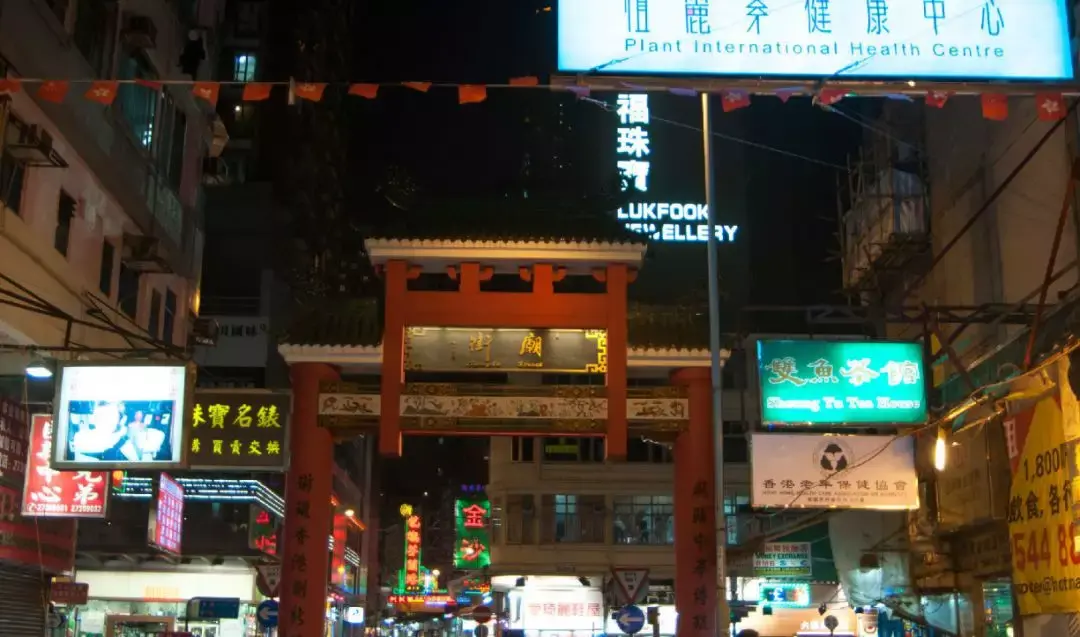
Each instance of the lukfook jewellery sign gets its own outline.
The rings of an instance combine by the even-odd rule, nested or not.
[[[919,505],[913,438],[909,436],[841,436],[835,435],[754,433],[751,440],[752,505],[756,507],[874,509],[917,509]]]
[[[558,68],[567,73],[596,72],[614,74],[675,74],[782,77],[1022,80],[1068,80],[1074,77],[1068,29],[1068,5],[1062,0],[860,0],[845,2],[824,0],[558,0]]]

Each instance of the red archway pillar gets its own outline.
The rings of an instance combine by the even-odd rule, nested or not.
[[[333,464],[333,442],[329,431],[318,426],[317,420],[320,385],[322,381],[332,381],[340,379],[336,369],[323,363],[298,363],[290,366],[293,397],[290,427],[290,465],[287,474],[285,505],[286,509],[283,531],[282,574],[280,589],[279,637],[323,637],[329,565],[327,542],[331,532]]]
[[[681,637],[714,637],[717,604],[716,569],[717,547],[717,526],[714,495],[715,491],[713,428],[710,371],[708,367],[677,370],[673,375],[673,382],[687,387],[689,407],[689,429],[679,435],[675,444],[675,490],[674,497],[675,525],[677,634]]]
[[[609,459],[626,460],[628,441],[627,403],[628,359],[627,289],[629,281],[629,273],[626,264],[608,266],[606,273],[607,316],[607,371],[606,375],[607,413],[606,454]]]
[[[400,427],[400,402],[404,381],[404,346],[405,314],[407,299],[408,263],[400,260],[391,260],[384,265],[384,316],[380,394],[380,427],[378,441],[380,454],[390,457],[400,457],[402,448],[402,437]]]

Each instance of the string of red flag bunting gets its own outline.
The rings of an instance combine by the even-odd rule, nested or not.
[[[68,98],[74,85],[88,86],[81,94],[84,99],[107,106],[113,103],[122,84],[132,84],[159,91],[166,85],[189,85],[195,97],[216,107],[222,86],[243,86],[242,99],[245,103],[269,100],[274,86],[287,86],[289,97],[319,103],[330,83],[274,82],[156,81],[143,79],[123,80],[59,80],[7,78],[0,80],[0,94],[16,93],[34,86],[37,97],[46,102],[61,103]],[[371,100],[376,99],[381,89],[403,87],[426,94],[433,88],[456,89],[459,104],[476,104],[486,101],[489,89],[546,89],[572,92],[580,98],[589,96],[591,89],[585,86],[569,85],[542,85],[536,76],[513,77],[505,84],[467,84],[412,81],[389,83],[340,83],[348,95]],[[1064,94],[1058,92],[1035,92],[1038,118],[1044,121],[1054,121],[1064,118],[1067,112]],[[1003,121],[1009,117],[1008,94],[987,92],[980,94],[982,116],[988,120]],[[752,91],[738,89],[724,89],[716,92],[721,96],[722,111],[729,112],[750,106]],[[814,97],[815,103],[827,107],[858,94],[848,89],[821,88]],[[941,109],[955,93],[944,91],[927,91],[924,97],[925,105]],[[803,93],[803,89],[777,89],[772,94],[785,102],[792,96]],[[694,89],[673,87],[665,90],[673,94],[692,97],[701,93]],[[626,91],[650,89],[624,84]]]

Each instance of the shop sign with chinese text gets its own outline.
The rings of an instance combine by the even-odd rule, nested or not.
[[[450,372],[495,370],[555,373],[606,373],[607,339],[605,330],[469,328],[425,327],[408,327],[405,336],[405,369],[416,371],[433,371]]]
[[[1012,555],[1013,588],[1021,615],[1073,613],[1080,607],[1080,551],[1076,539],[1080,526],[1073,519],[1075,486],[1070,476],[1070,466],[1077,462],[1077,441],[1080,437],[1076,413],[1063,418],[1063,405],[1075,412],[1076,399],[1069,387],[1067,372],[1068,358],[1063,358],[1061,364],[1050,369],[1057,374],[1059,389],[1023,411],[1005,419],[1004,424],[1008,455],[1013,476],[1007,513]]]
[[[263,507],[253,503],[250,507],[249,524],[249,548],[274,556],[278,555],[279,540],[282,527],[282,520],[268,511]]]
[[[752,503],[754,507],[877,509],[917,509],[919,505],[913,437],[875,436],[866,435],[848,436],[754,433],[751,440]]]
[[[881,341],[773,340],[760,340],[757,345],[757,354],[763,423],[792,424],[917,424],[927,421],[927,409],[921,345],[916,343]]]
[[[291,399],[288,393],[261,391],[196,390],[188,439],[188,456],[191,469],[216,469],[282,471],[287,467],[287,436]]]
[[[807,542],[785,542],[781,543],[765,543],[762,552],[755,553],[753,559],[754,576],[766,578],[808,578],[812,576],[811,552],[811,544]]]
[[[1063,0],[1028,0],[1021,4],[995,0],[924,0],[920,2],[893,2],[878,0],[856,3],[832,3],[828,0],[809,0],[780,4],[762,0],[730,5],[708,0],[558,0],[555,12],[558,25],[558,70],[567,74],[658,75],[752,77],[770,80],[799,77],[855,79],[947,80],[958,81],[1072,81],[1074,70],[1069,35],[1070,9]]]
[[[175,479],[163,473],[159,477],[159,481],[155,503],[150,512],[149,537],[149,545],[165,553],[173,555],[180,555],[181,551],[184,515],[184,489]]]
[[[32,416],[29,451],[22,503],[22,515],[32,517],[105,518],[109,483],[106,472],[76,471],[57,471],[49,467],[53,443],[53,421],[50,415],[39,414]]]
[[[74,568],[75,546],[75,521],[68,519],[50,519],[28,518],[21,515],[21,497],[25,483],[26,463],[29,451],[30,426],[28,413],[23,405],[0,397],[0,561],[10,562],[54,572],[70,571]]]
[[[490,523],[491,505],[487,499],[457,499],[455,503],[455,531],[454,568],[459,569],[478,569],[487,567],[491,565],[490,544]]]
[[[402,581],[398,584],[403,591],[419,591],[423,583],[420,576],[421,558],[421,538],[422,524],[420,515],[413,514],[410,507],[408,515],[404,516],[405,524],[405,546],[404,567],[402,571]]]

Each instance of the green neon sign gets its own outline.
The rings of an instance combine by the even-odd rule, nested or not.
[[[786,424],[923,424],[927,418],[926,391],[922,345],[917,343],[880,341],[763,340],[757,343],[757,351],[763,423]]]
[[[490,544],[490,527],[491,505],[487,499],[457,499],[455,503],[455,530],[454,567],[458,569],[480,569],[491,565]]]

